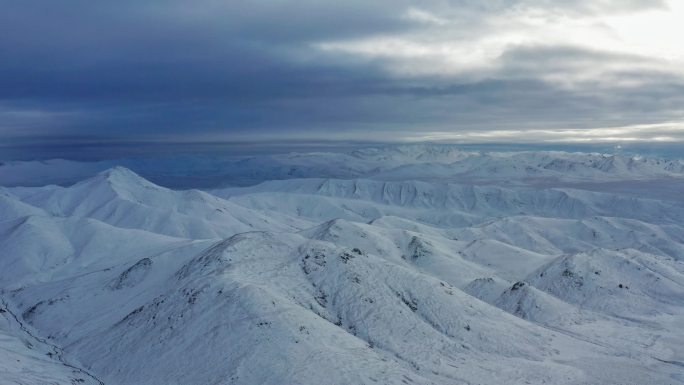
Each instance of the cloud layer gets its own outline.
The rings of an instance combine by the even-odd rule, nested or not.
[[[194,2],[146,0],[105,3],[82,0],[26,1],[3,2],[0,27],[0,137],[10,140],[40,140],[46,138],[109,140],[167,140],[174,141],[292,139],[424,140],[437,138],[468,141],[523,141],[684,140],[684,51],[677,39],[684,31],[677,21],[684,16],[684,7],[676,2],[640,1],[494,1],[373,1],[322,2],[313,0],[256,2],[204,0]]]

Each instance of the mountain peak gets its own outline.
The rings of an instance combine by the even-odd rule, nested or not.
[[[126,200],[139,202],[151,199],[150,192],[162,192],[168,189],[154,184],[129,169],[120,166],[116,166],[103,171],[90,178],[78,183],[67,189],[67,191],[73,191],[72,198],[74,194],[81,196],[83,200],[78,204],[78,200],[69,199],[73,205],[80,205],[86,201],[94,207],[107,202],[115,198],[122,198]]]
[[[131,170],[125,167],[121,166],[114,166],[97,174],[107,178],[143,178]]]
[[[161,188],[126,167],[120,166],[115,166],[99,173],[94,179],[97,180],[104,180],[108,181],[115,186],[144,186],[157,188]]]

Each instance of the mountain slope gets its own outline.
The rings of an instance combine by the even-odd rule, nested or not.
[[[120,167],[105,171],[94,177],[66,188],[30,189],[21,189],[23,202],[38,207],[55,216],[93,218],[118,227],[140,229],[176,237],[193,238],[220,238],[238,232],[256,230],[285,230],[294,228],[276,220],[198,190],[178,191],[171,190],[152,184],[129,170]]]

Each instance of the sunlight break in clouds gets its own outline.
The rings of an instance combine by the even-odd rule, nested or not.
[[[475,20],[471,13],[457,12],[451,17],[436,14],[416,8],[411,8],[404,13],[406,18],[421,22],[432,27],[397,35],[393,34],[367,37],[350,40],[318,42],[315,46],[324,51],[338,52],[370,58],[388,59],[387,67],[398,75],[471,75],[475,73],[483,77],[505,74],[507,67],[501,60],[507,52],[523,48],[570,47],[592,53],[615,56],[620,59],[619,63],[607,62],[597,68],[584,68],[580,65],[595,67],[597,63],[591,62],[580,63],[567,71],[566,76],[577,76],[570,70],[593,73],[594,78],[599,78],[603,71],[627,71],[631,69],[649,69],[684,74],[684,51],[680,36],[684,36],[684,6],[678,1],[669,1],[666,7],[613,14],[587,12],[579,14],[538,7],[514,6],[503,9],[498,13],[487,14]],[[539,67],[542,74],[547,70]]]
[[[501,141],[517,143],[529,142],[528,138],[533,138],[538,142],[561,143],[642,142],[675,142],[684,141],[684,124],[680,121],[670,123],[659,123],[605,128],[579,129],[529,129],[449,132],[444,131],[430,132],[418,135],[407,134],[403,139],[408,142],[443,141],[458,142],[497,142]]]
[[[684,35],[684,6],[681,1],[670,1],[660,7],[614,10],[604,10],[601,5],[568,9],[521,3],[484,13],[471,9],[450,8],[441,13],[431,12],[426,9],[410,8],[403,17],[421,22],[425,27],[400,34],[389,34],[334,41],[317,42],[315,46],[318,50],[379,62],[398,79],[439,79],[443,81],[456,80],[471,84],[492,79],[515,81],[533,78],[575,94],[573,98],[606,93],[598,98],[607,102],[621,94],[638,93],[654,86],[654,82],[664,82],[664,88],[681,83],[684,73],[684,49],[678,37]],[[637,123],[610,124],[616,128],[604,129],[600,121],[581,129],[562,129],[563,124],[546,130],[528,129],[479,129],[472,131],[462,127],[454,120],[453,129],[409,136],[424,139],[555,141],[606,141],[641,140],[674,141],[682,139],[679,120],[684,116],[681,108],[674,108],[671,121],[665,122],[652,119]],[[665,135],[653,135],[663,127],[669,127]],[[612,117],[618,117],[623,113],[616,111]]]

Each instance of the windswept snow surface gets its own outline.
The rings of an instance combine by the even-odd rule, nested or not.
[[[168,189],[152,183],[124,167],[110,168],[67,187],[0,187],[0,384],[632,384],[684,384],[684,203],[677,193],[684,180],[683,162],[574,153],[473,153],[446,146],[405,146],[396,148],[364,149],[345,154],[299,154],[242,161],[242,170],[279,161],[281,166],[264,170],[262,176],[291,172],[288,179],[210,191]],[[653,186],[643,194],[624,190],[633,185],[643,192],[645,180]]]

